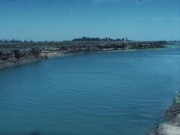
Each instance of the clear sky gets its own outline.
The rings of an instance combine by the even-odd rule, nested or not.
[[[127,37],[133,40],[180,40],[180,0],[0,0],[0,39],[39,40],[69,40],[78,37],[86,36],[95,37],[105,37],[120,38]]]

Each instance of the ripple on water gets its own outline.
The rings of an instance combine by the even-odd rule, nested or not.
[[[0,115],[0,132],[19,132],[30,133],[36,130],[43,134],[76,134],[81,135],[103,134],[120,135],[118,134],[128,135],[136,133],[143,135],[149,132],[165,110],[171,103],[175,92],[179,87],[180,82],[179,69],[176,67],[180,65],[176,50],[168,50],[144,51],[113,53],[109,53],[86,55],[82,55],[74,57],[69,57],[50,59],[47,61],[6,69],[0,70],[0,80],[1,84],[0,93],[0,104],[1,108]],[[174,51],[175,55],[172,55]]]

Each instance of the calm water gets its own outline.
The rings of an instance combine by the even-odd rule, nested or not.
[[[175,47],[161,50],[151,50],[128,52],[119,52],[82,55],[50,59],[49,60],[11,68],[4,69],[0,69],[0,134],[19,134],[35,135],[35,133],[42,135],[146,135],[160,120],[163,113],[172,102],[175,95],[175,91],[180,88],[180,48]]]

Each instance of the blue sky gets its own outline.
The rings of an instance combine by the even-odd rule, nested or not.
[[[127,37],[133,40],[180,40],[180,0],[0,0],[0,39],[39,40],[69,40],[78,37],[86,36],[95,37],[105,37],[120,38]]]

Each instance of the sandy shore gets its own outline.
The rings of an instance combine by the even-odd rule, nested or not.
[[[158,129],[159,134],[157,135],[180,135],[180,114],[178,114],[175,118],[173,122],[165,123],[160,125]]]
[[[65,54],[59,51],[42,51],[41,56],[40,54],[41,57],[50,58],[56,57],[65,56]]]
[[[149,135],[180,135],[180,93],[175,99],[173,103],[167,111],[165,112],[163,122],[159,124],[159,126],[155,129],[153,133]]]
[[[180,114],[178,114],[174,119],[173,121],[169,122],[165,122],[159,125],[157,129],[151,134],[149,135],[180,135]]]

